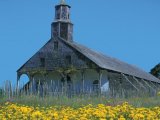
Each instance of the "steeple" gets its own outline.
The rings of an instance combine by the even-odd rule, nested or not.
[[[55,15],[54,22],[52,24],[52,32],[51,30],[52,34],[52,38],[55,38],[60,37],[66,40],[71,42],[72,40],[73,42],[73,24],[71,23],[70,16],[70,9],[71,7],[65,3],[65,0],[61,0],[59,5],[56,5],[55,8]]]

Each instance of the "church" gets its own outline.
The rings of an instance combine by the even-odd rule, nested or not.
[[[28,90],[32,92],[40,91],[44,91],[51,94],[84,94],[91,94],[97,93],[107,95],[114,97],[127,96],[133,95],[146,94],[155,95],[159,89],[160,84],[160,80],[148,73],[136,67],[126,63],[119,60],[95,51],[86,47],[86,46],[79,44],[73,39],[73,25],[70,18],[70,12],[71,6],[67,5],[65,1],[61,0],[59,4],[55,6],[55,18],[51,25],[51,37],[49,41],[36,53],[25,63],[17,70],[17,85],[18,89],[21,76],[25,74],[29,77],[29,82],[24,85],[25,90]]]

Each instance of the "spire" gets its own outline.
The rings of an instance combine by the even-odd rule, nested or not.
[[[55,18],[53,23],[52,24],[52,38],[60,37],[66,40],[67,41],[71,41],[69,42],[73,41],[73,25],[70,19],[70,9],[71,7],[65,3],[65,0],[60,0],[60,3],[59,4],[55,6]]]
[[[65,4],[65,0],[61,0],[60,3],[61,4]]]

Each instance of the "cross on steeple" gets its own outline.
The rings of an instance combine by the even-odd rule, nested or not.
[[[60,3],[61,4],[65,4],[65,0],[61,0]]]

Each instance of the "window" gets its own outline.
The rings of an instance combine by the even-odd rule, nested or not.
[[[67,86],[68,92],[71,92],[72,90],[72,83],[71,78],[68,74],[67,76]]]
[[[94,80],[93,83],[93,91],[98,91],[99,89],[99,81],[98,80]]]
[[[58,6],[56,9],[56,19],[60,19],[60,10],[61,10]]]
[[[54,44],[54,50],[58,50],[58,41],[55,41]]]
[[[78,58],[82,60],[86,60],[85,59],[84,55],[78,53]]]
[[[119,81],[121,85],[123,82],[121,75],[119,78],[120,81]]]
[[[40,58],[40,67],[45,67],[45,58]]]
[[[69,40],[67,39],[68,37],[68,23],[61,23],[60,26],[60,37],[61,37],[66,40]]]
[[[71,64],[71,57],[72,56],[68,55],[66,57],[66,64]]]

